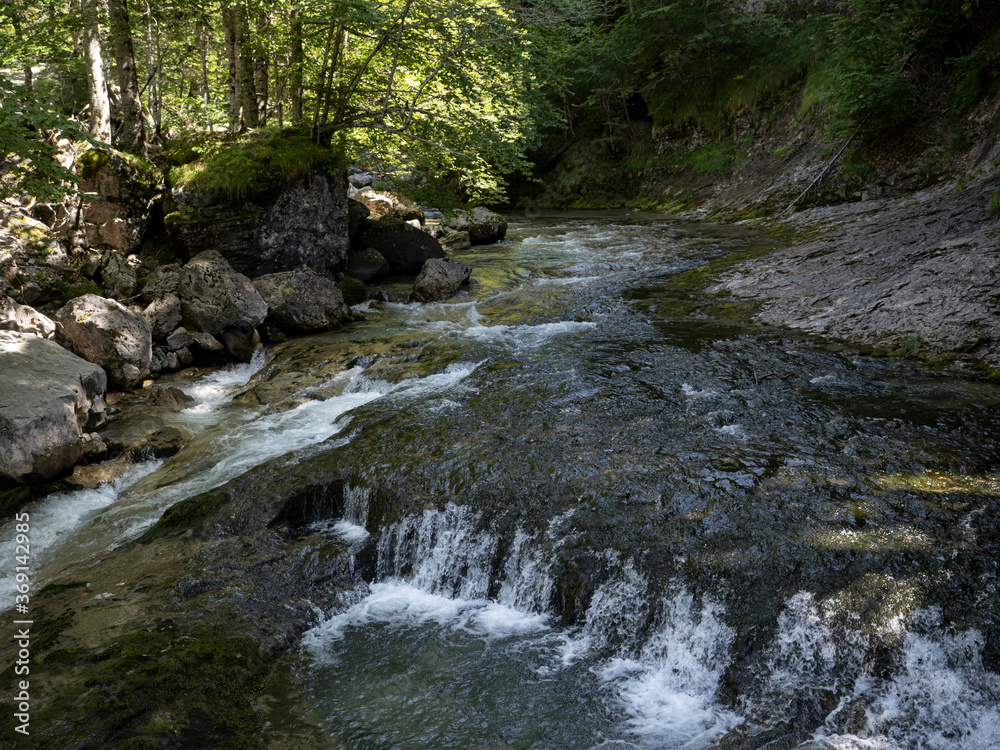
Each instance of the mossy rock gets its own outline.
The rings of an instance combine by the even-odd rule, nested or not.
[[[350,306],[358,304],[364,301],[366,294],[365,286],[363,282],[350,276],[345,276],[337,283],[344,298],[345,303]]]

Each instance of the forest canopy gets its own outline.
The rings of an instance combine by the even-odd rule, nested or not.
[[[83,122],[95,140],[141,156],[179,141],[217,143],[243,132],[291,128],[378,169],[404,168],[451,179],[469,198],[501,198],[505,175],[528,171],[531,149],[543,149],[545,133],[568,132],[596,136],[639,118],[665,128],[697,129],[712,138],[723,138],[736,118],[756,115],[793,91],[840,130],[898,131],[917,118],[931,95],[950,90],[948,105],[959,110],[975,103],[998,73],[997,3],[973,0],[312,0],[51,0],[45,4],[14,0],[5,4],[0,35],[0,139],[5,151],[6,188],[44,194],[68,175],[50,156],[60,135],[79,137]]]

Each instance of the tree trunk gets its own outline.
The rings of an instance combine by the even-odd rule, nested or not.
[[[207,106],[211,102],[210,89],[210,84],[207,61],[208,51],[208,31],[207,24],[202,23],[200,27],[200,35],[199,33],[202,78],[204,102]]]
[[[261,127],[266,124],[267,117],[269,86],[269,77],[268,73],[269,59],[267,51],[267,43],[269,34],[270,18],[266,12],[258,12],[256,20],[256,41],[252,46],[253,74],[258,123]]]
[[[304,63],[303,40],[303,27],[298,9],[293,9],[291,16],[290,82],[291,96],[291,110],[290,115],[293,126],[300,126],[304,113],[303,90],[303,69]]]
[[[108,0],[108,10],[111,36],[113,41],[117,66],[118,79],[122,102],[122,123],[119,144],[121,150],[139,155],[145,155],[145,129],[141,109],[130,23],[126,0]]]
[[[254,84],[254,69],[252,53],[252,46],[249,36],[248,22],[246,10],[237,5],[233,10],[236,17],[237,35],[236,54],[238,87],[240,103],[242,110],[243,125],[248,128],[256,128],[259,123],[256,94]]]
[[[237,13],[223,0],[221,5],[223,18],[225,45],[228,62],[228,93],[230,132],[237,132],[240,127],[239,109],[240,109],[237,69],[237,43],[238,39],[237,28]]]
[[[105,80],[101,47],[97,0],[82,0],[83,30],[83,48],[86,65],[91,108],[90,127],[95,139],[109,144],[111,139],[110,102]]]
[[[154,50],[153,33],[152,27],[153,23],[152,9],[150,0],[145,1],[145,38],[147,50],[147,60],[148,72],[151,78],[148,88],[148,108],[159,133],[159,125],[160,119],[158,101],[158,86],[154,76],[156,68],[156,55]]]

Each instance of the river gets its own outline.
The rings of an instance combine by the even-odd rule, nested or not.
[[[356,581],[318,611],[300,643],[271,678],[268,741],[273,747],[394,748],[867,748],[910,750],[983,750],[1000,746],[1000,610],[997,595],[1000,387],[947,370],[870,356],[847,345],[752,323],[747,312],[676,278],[728,253],[767,249],[774,241],[746,228],[685,223],[658,215],[562,214],[513,221],[506,241],[456,255],[474,269],[471,289],[448,302],[423,305],[384,303],[347,330],[278,345],[242,365],[182,386],[193,401],[173,418],[194,436],[175,458],[140,466],[113,485],[33,505],[43,579],[149,529],[169,505],[264,465],[292,467],[340,482],[337,498],[287,522],[294,537],[338,540]]]

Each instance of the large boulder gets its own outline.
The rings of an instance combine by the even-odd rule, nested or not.
[[[456,260],[434,259],[427,260],[414,283],[413,298],[420,302],[428,302],[444,300],[450,298],[464,285],[468,283],[472,269]]]
[[[83,454],[82,438],[86,431],[99,427],[104,422],[107,378],[103,368],[80,358],[53,342],[34,335],[0,330],[0,475],[20,481],[48,480],[69,469]]]
[[[129,389],[139,386],[149,374],[152,357],[152,338],[149,325],[144,317],[127,309],[117,301],[92,294],[87,294],[72,300],[56,312],[55,317],[58,337],[77,355],[104,368],[112,382],[120,388]]]
[[[248,278],[235,270],[217,250],[209,250],[198,255],[182,268],[179,277],[177,293],[182,301],[184,316],[202,330],[214,335],[230,327],[241,326],[254,328],[263,322],[267,314],[267,305]]]
[[[51,319],[35,310],[30,306],[18,304],[13,298],[8,297],[0,303],[0,330],[6,330],[37,335],[47,339],[54,339],[56,330],[55,324]]]
[[[340,326],[344,301],[342,292],[335,282],[308,269],[293,271],[263,276],[254,280],[254,286],[267,303],[269,310],[269,319],[281,328],[306,331],[327,330]]]
[[[507,222],[503,216],[484,207],[476,207],[472,209],[455,211],[446,218],[445,225],[453,231],[463,231],[468,232],[471,245],[489,244],[503,239],[507,230]]]
[[[10,296],[20,303],[36,307],[48,302],[60,299],[65,289],[79,281],[77,272],[70,260],[65,247],[47,225],[27,215],[24,209],[0,206],[0,298]]]
[[[260,195],[254,200],[231,201],[219,194],[208,194],[185,188],[174,188],[171,194],[177,209],[164,217],[168,231],[192,256],[210,249],[218,251],[237,271],[250,277],[307,267],[321,273],[333,273],[342,270],[347,258],[349,244],[346,181],[315,174],[309,177],[288,182],[273,196]]]
[[[360,239],[361,249],[374,249],[386,259],[393,273],[404,273],[417,274],[428,259],[435,258],[445,258],[445,253],[439,243],[421,230],[410,225],[400,218],[387,217],[380,220],[368,220]]]
[[[366,221],[371,215],[370,210],[362,203],[353,199],[348,199],[349,229],[350,246],[352,251],[356,250],[359,246],[358,242],[365,227]]]
[[[366,283],[389,273],[390,267],[384,256],[376,250],[369,248],[353,254],[349,259],[345,270],[347,275]]]

